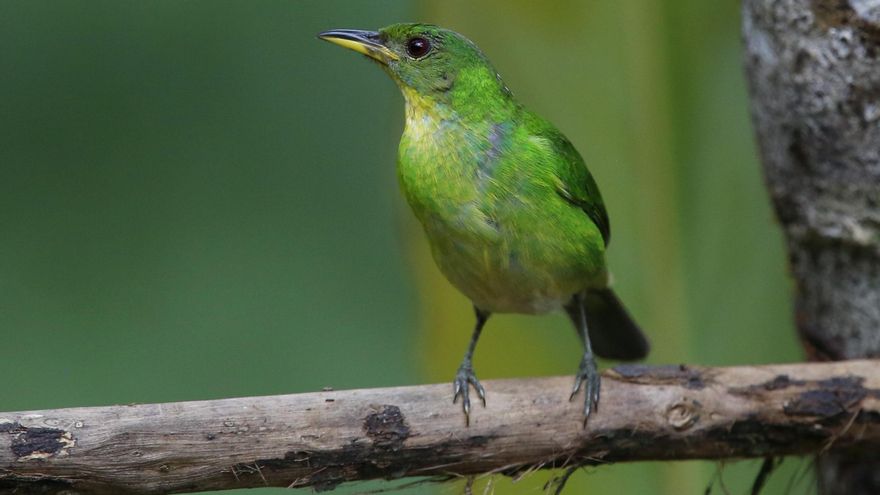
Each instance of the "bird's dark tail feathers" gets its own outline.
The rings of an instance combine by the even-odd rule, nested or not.
[[[584,302],[589,335],[593,350],[600,357],[619,360],[634,360],[641,359],[647,356],[650,346],[646,337],[611,289],[585,291]]]

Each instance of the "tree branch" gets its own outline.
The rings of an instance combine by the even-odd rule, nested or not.
[[[580,402],[568,402],[571,377],[487,381],[488,407],[475,409],[468,428],[458,406],[452,405],[449,384],[174,403],[0,413],[0,493],[152,494],[267,486],[331,488],[346,481],[417,476],[444,477],[492,472],[513,475],[529,469],[624,461],[761,457],[813,453],[833,447],[876,449],[880,446],[880,368],[877,361],[846,362],[722,368],[623,366],[604,372],[602,407],[583,429]]]

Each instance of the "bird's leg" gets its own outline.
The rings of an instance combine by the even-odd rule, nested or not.
[[[586,317],[584,298],[582,294],[576,294],[565,308],[576,329],[583,343],[584,351],[570,398],[571,401],[583,386],[585,394],[584,417],[585,424],[592,411],[597,410],[600,394],[600,377],[593,352],[591,347]]]
[[[469,390],[470,386],[473,386],[478,396],[482,400],[484,408],[486,404],[485,395],[485,391],[474,373],[472,365],[472,357],[482,329],[491,314],[474,307],[477,321],[468,348],[456,374],[454,382],[454,393],[453,404],[461,397],[463,408],[466,417],[466,421],[469,425],[469,415],[470,409]]]

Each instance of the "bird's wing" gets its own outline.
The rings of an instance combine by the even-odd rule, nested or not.
[[[608,245],[610,238],[610,224],[606,209],[597,185],[580,155],[568,139],[553,127],[543,129],[543,137],[550,142],[556,154],[560,159],[556,169],[556,188],[559,195],[567,201],[583,210],[597,226],[602,235],[605,245]]]

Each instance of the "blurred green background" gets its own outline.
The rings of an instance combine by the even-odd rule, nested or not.
[[[603,190],[614,228],[610,262],[618,291],[654,341],[651,363],[738,364],[799,360],[790,319],[789,292],[782,241],[768,205],[754,151],[741,66],[738,1],[448,1],[7,1],[0,2],[0,377],[0,411],[121,403],[183,400],[450,381],[461,357],[472,325],[470,305],[444,281],[432,263],[420,231],[397,190],[394,165],[403,112],[399,91],[381,71],[352,53],[315,40],[315,32],[330,28],[374,28],[404,20],[432,22],[461,31],[481,46],[522,102],[554,122],[581,150]],[[481,378],[574,373],[580,355],[576,338],[563,317],[499,316],[489,324],[474,361]],[[759,464],[689,462],[601,466],[574,475],[567,493],[701,494],[713,483],[712,493],[745,493]],[[799,480],[797,460],[774,476],[765,494],[809,492],[809,481]],[[492,484],[496,493],[541,493],[547,472],[514,483],[501,477]],[[458,493],[458,484],[407,492]]]

